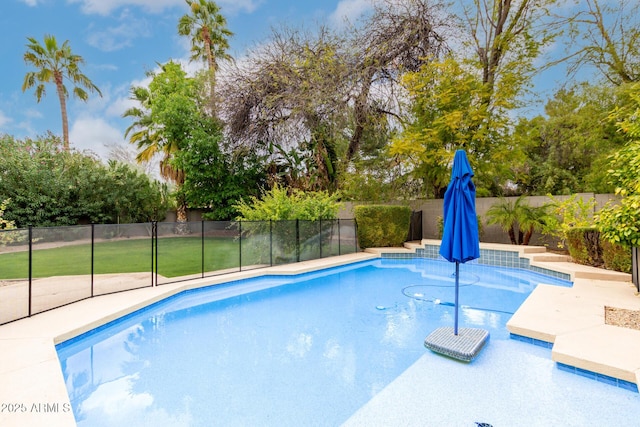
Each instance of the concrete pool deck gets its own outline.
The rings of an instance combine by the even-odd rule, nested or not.
[[[61,427],[74,426],[75,422],[54,345],[155,302],[185,290],[268,274],[295,274],[377,258],[383,252],[411,252],[421,245],[411,244],[404,248],[384,249],[235,273],[140,289],[88,299],[17,321],[0,326],[0,406],[0,426],[34,426]],[[608,306],[640,310],[640,298],[630,283],[630,275],[573,264],[564,257],[546,253],[543,248],[488,244],[480,244],[485,249],[516,251],[533,265],[570,274],[575,284],[571,289],[539,285],[507,324],[509,332],[553,344],[552,359],[557,362],[638,384],[640,380],[640,331],[605,324],[603,307]],[[399,395],[389,400],[388,395],[383,405],[375,398],[359,410],[346,425],[376,425],[385,407],[404,408],[404,396]],[[399,425],[420,425],[420,408],[404,409]],[[402,375],[403,380],[415,378],[410,371],[420,369],[420,360]],[[410,391],[419,399],[421,386],[414,384]],[[434,243],[424,240],[422,245]]]

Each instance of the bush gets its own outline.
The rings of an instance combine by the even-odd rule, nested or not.
[[[631,253],[630,249],[618,244],[604,240],[601,242],[602,246],[602,257],[604,262],[604,266],[606,269],[628,273],[631,273]]]
[[[566,240],[569,252],[574,262],[581,264],[595,266],[600,266],[603,264],[602,253],[602,248],[600,242],[600,232],[594,228],[573,228],[565,232]]]
[[[407,206],[373,205],[364,205],[353,208],[358,229],[358,237],[360,248],[381,247],[394,247],[401,246],[406,240],[409,230],[411,215],[411,208]]]
[[[303,220],[316,221],[322,219],[335,219],[342,204],[338,200],[339,194],[330,194],[326,191],[310,192],[305,192],[295,189],[290,193],[287,189],[277,185],[269,191],[264,193],[262,199],[251,197],[250,204],[242,200],[233,206],[241,214],[235,219],[249,221],[288,220]]]
[[[5,220],[12,221],[16,227],[23,228],[30,225],[40,227],[100,223],[144,222],[164,217],[166,208],[163,185],[128,165],[111,161],[106,165],[93,156],[73,150],[69,151],[64,150],[61,141],[55,136],[49,135],[35,139],[19,140],[7,135],[0,135],[0,200],[12,199],[3,216]]]

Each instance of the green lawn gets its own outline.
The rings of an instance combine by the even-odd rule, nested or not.
[[[114,273],[147,272],[151,270],[151,255],[152,251],[150,239],[130,239],[96,243],[94,247],[95,266],[93,271],[97,274]],[[172,277],[200,273],[202,269],[202,241],[200,237],[177,237],[173,238],[159,238],[158,243],[158,274],[167,277]],[[33,250],[33,277],[91,274],[91,247],[88,243],[51,249]],[[216,238],[205,238],[204,245],[205,271],[213,271],[222,269],[239,267],[239,246],[237,240]],[[23,252],[0,254],[0,279],[18,279],[28,277],[28,252]],[[255,248],[247,252],[246,246],[243,250],[243,265],[258,257],[258,252]]]

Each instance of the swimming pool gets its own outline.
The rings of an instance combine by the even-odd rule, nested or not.
[[[491,343],[470,366],[427,352],[422,341],[434,328],[453,323],[453,264],[429,259],[396,260],[380,259],[293,277],[267,276],[182,293],[57,346],[60,361],[78,425],[172,425],[341,425],[418,361],[432,367],[453,363],[444,370],[432,373],[434,391],[443,386],[437,382],[451,373],[448,384],[463,380],[467,374],[503,362],[494,372],[509,376],[517,368],[504,362],[524,361],[533,368],[526,377],[534,387],[537,381],[548,388],[550,375],[607,404],[607,396],[616,396],[616,406],[625,396],[632,414],[638,402],[636,394],[563,372],[559,374],[550,359],[550,351],[510,339],[504,324],[538,283],[570,286],[567,282],[523,270],[468,264],[461,266],[460,325],[486,328],[491,332]],[[446,425],[469,425],[467,421],[484,421],[480,409]],[[434,395],[434,402],[424,402],[439,411],[451,397]],[[517,382],[506,396],[519,401]],[[478,396],[477,401],[490,397],[488,379],[483,396]],[[589,417],[593,404],[583,409]],[[448,410],[450,417],[464,411]]]

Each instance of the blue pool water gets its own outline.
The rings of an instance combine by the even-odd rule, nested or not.
[[[268,276],[185,292],[56,346],[76,419],[79,426],[161,426],[300,425],[339,426],[419,360],[433,367],[443,363],[452,363],[449,373],[469,366],[431,353],[423,347],[424,338],[437,326],[453,326],[454,265],[442,261],[425,259],[398,260],[382,259],[292,277]],[[570,287],[571,283],[524,270],[463,264],[460,275],[460,327],[481,327],[490,331],[491,341],[471,366],[483,367],[507,356],[511,361],[531,357],[544,363],[529,362],[546,377],[557,370],[551,363],[549,350],[509,339],[505,323],[538,283]],[[563,372],[586,393],[624,393],[629,405],[639,405],[637,394]],[[539,371],[533,371],[527,380],[535,382]]]

